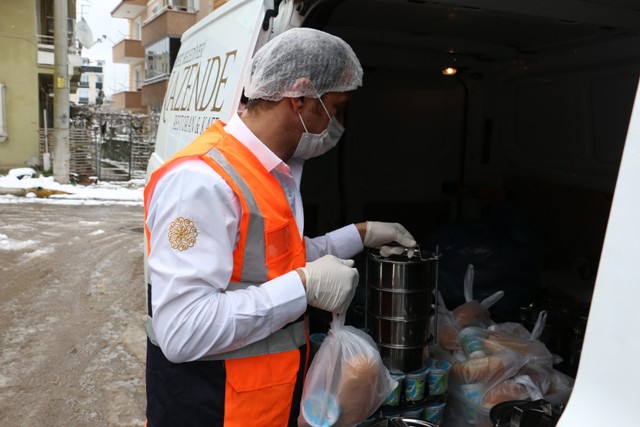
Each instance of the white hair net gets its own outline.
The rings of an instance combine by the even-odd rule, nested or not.
[[[255,54],[244,76],[245,94],[249,99],[261,99],[277,101],[285,97],[319,97],[328,92],[344,92],[353,90],[362,85],[363,71],[359,61],[350,46],[340,38],[321,31],[309,28],[293,28],[277,36],[260,48]]]

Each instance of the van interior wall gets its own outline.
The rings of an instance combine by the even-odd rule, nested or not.
[[[640,70],[638,58],[615,54],[616,44],[604,44],[581,55],[558,51],[536,57],[529,62],[515,61],[487,64],[484,68],[463,70],[458,77],[444,77],[435,68],[407,67],[406,63],[384,59],[373,65],[365,65],[364,87],[358,90],[348,111],[345,136],[339,147],[326,156],[308,161],[303,181],[307,231],[320,234],[346,223],[365,219],[402,222],[421,243],[447,224],[465,219],[480,218],[496,206],[506,206],[518,213],[542,243],[543,262],[536,280],[540,287],[555,288],[588,305],[596,274],[618,168]],[[428,58],[427,51],[414,53]]]
[[[370,69],[365,71],[365,84],[356,93],[348,110],[345,136],[340,145],[325,156],[306,162],[303,184],[307,209],[316,212],[316,231],[325,232],[341,224],[366,219],[401,222],[414,233],[417,240],[422,241],[439,226],[451,218],[457,207],[457,195],[443,194],[441,187],[443,182],[458,182],[460,173],[464,115],[464,94],[461,84],[454,79],[444,77],[435,72],[424,74],[415,70],[387,69]]]
[[[511,76],[499,84],[502,98],[496,122],[495,145],[501,150],[500,165],[487,164],[491,168],[502,168],[505,201],[524,214],[530,227],[541,238],[544,245],[544,263],[540,285],[560,289],[582,302],[589,303],[595,279],[619,165],[640,70],[637,65],[627,65],[595,63],[587,67],[579,66],[551,69]]]

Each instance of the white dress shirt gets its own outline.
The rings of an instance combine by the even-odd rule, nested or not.
[[[158,182],[150,203],[146,224],[151,234],[151,251],[148,258],[149,277],[152,287],[153,326],[157,341],[168,359],[177,363],[195,360],[203,356],[222,353],[242,347],[264,338],[300,317],[306,311],[306,295],[299,276],[293,271],[255,287],[226,292],[233,268],[233,252],[239,238],[240,201],[230,187],[210,166],[197,158],[180,163]],[[280,183],[294,214],[299,231],[302,237],[304,220],[300,190],[303,161],[291,160],[287,165],[257,139],[236,114],[224,129],[244,144]],[[330,253],[340,258],[351,258],[364,248],[356,226],[352,224],[311,240],[305,237],[307,260],[311,261]],[[171,248],[169,234],[171,223],[180,217],[191,220],[197,229],[194,245],[182,251]]]

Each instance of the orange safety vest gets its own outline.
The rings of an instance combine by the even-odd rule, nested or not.
[[[180,151],[153,173],[145,190],[145,225],[148,253],[153,251],[150,242],[150,231],[146,225],[149,204],[158,181],[175,166],[187,159],[200,158],[214,169],[227,183],[239,198],[242,211],[239,227],[239,240],[233,254],[234,265],[229,290],[253,284],[258,285],[305,265],[306,259],[304,242],[299,233],[294,216],[279,183],[248,149],[223,129],[224,123],[217,121],[193,142]],[[224,417],[224,427],[271,426],[286,426],[291,409],[292,396],[300,364],[300,351],[296,348],[274,353],[274,346],[267,345],[270,353],[242,357],[219,355],[216,360],[224,359],[226,374]],[[305,340],[308,344],[308,331],[305,324]]]

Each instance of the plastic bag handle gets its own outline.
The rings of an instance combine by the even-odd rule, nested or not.
[[[468,264],[464,280],[464,294],[466,302],[469,302],[473,300],[473,291],[474,271],[474,267],[472,264]]]
[[[486,298],[481,302],[481,305],[487,309],[489,308],[502,298],[504,295],[504,291],[500,290],[501,291],[498,291]]]
[[[341,315],[340,313],[334,312],[332,314],[332,320],[330,324],[330,329],[335,331],[336,330],[341,329],[345,326],[346,315]]]
[[[529,375],[519,375],[514,377],[516,383],[521,385],[525,387],[532,401],[538,400],[544,398],[543,394],[540,389],[532,380]]]
[[[544,311],[540,311],[539,315],[533,330],[532,330],[530,339],[531,341],[536,340],[540,337],[542,333],[546,323],[547,315],[546,311],[542,310]]]
[[[447,313],[448,311],[442,295],[440,291],[437,292],[438,312],[440,312]]]

